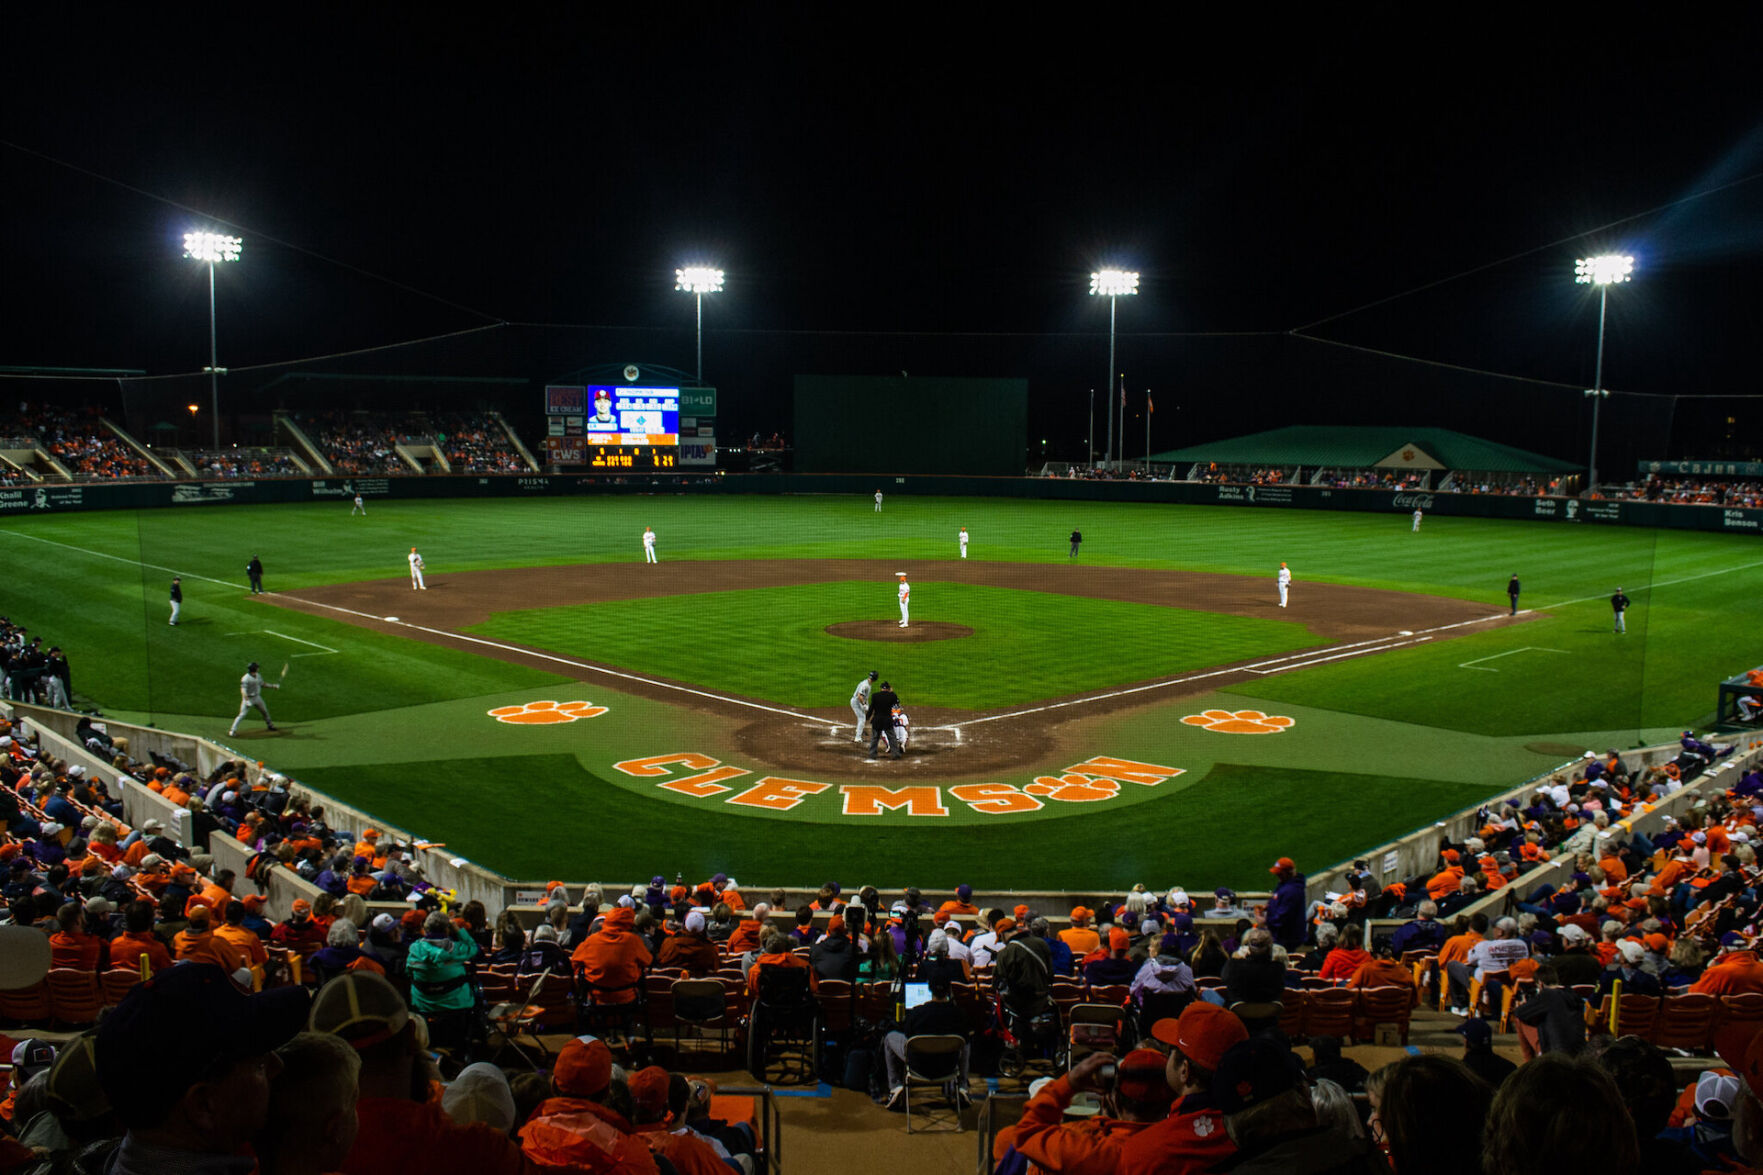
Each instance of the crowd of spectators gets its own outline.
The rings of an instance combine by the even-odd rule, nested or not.
[[[1386,490],[1413,490],[1426,488],[1428,474],[1424,472],[1371,469],[1350,469],[1330,467],[1319,470],[1308,484],[1332,488],[1362,488]]]
[[[521,473],[532,471],[520,454],[499,418],[490,413],[445,413],[430,416],[429,421],[436,444],[442,449],[454,473]]]
[[[1561,479],[1557,477],[1545,480],[1534,476],[1522,476],[1510,474],[1495,474],[1460,471],[1453,473],[1441,489],[1446,492],[1474,495],[1494,495],[1534,497],[1559,495],[1562,491]]]
[[[234,448],[217,450],[185,449],[179,454],[193,466],[198,477],[206,479],[253,479],[308,476],[309,472],[296,461],[291,450],[284,448]]]
[[[363,412],[334,411],[326,413],[302,413],[296,417],[302,428],[338,473],[358,475],[395,475],[411,473],[410,466],[394,451],[401,438],[412,431],[411,423],[404,418],[383,414],[373,415]]]
[[[31,441],[33,446],[47,451],[77,480],[103,480],[164,477],[149,460],[107,430],[100,421],[100,411],[94,407],[76,411],[45,404],[23,403],[15,416],[0,423],[0,432]]]
[[[1649,501],[1670,504],[1693,504],[1745,508],[1763,507],[1763,484],[1753,480],[1713,480],[1689,478],[1664,478],[1654,475],[1641,484],[1618,488],[1606,486],[1606,492],[1611,498]]]
[[[1325,900],[1311,901],[1295,860],[1278,858],[1266,902],[1142,887],[1055,918],[1026,904],[983,909],[965,884],[939,900],[910,887],[893,898],[828,882],[811,895],[774,891],[753,905],[724,873],[695,884],[658,875],[626,892],[548,884],[537,920],[454,900],[425,879],[412,844],[337,827],[284,777],[229,761],[202,775],[175,761],[144,762],[88,720],[79,737],[123,775],[189,812],[187,845],[154,819],[130,829],[116,795],[96,774],[44,755],[25,731],[0,720],[0,897],[11,925],[41,928],[55,965],[103,975],[124,967],[156,976],[129,991],[87,1037],[22,1051],[9,1130],[21,1143],[135,1172],[190,1164],[168,1152],[231,1153],[249,1144],[262,1170],[381,1171],[391,1153],[418,1170],[581,1169],[614,1154],[627,1170],[753,1171],[753,1133],[710,1117],[713,1089],[641,1061],[628,1023],[568,1042],[547,1075],[513,1075],[484,1062],[477,986],[487,971],[575,971],[606,1006],[634,1000],[646,974],[739,975],[751,997],[785,971],[818,985],[911,979],[931,995],[880,1041],[881,1101],[902,1105],[906,1036],[946,1030],[976,1043],[999,1025],[951,1000],[957,989],[996,991],[1002,1027],[1027,1046],[1062,982],[1121,1009],[1143,1032],[1141,1048],[1089,1056],[1037,1091],[995,1152],[1000,1162],[1049,1170],[1446,1171],[1558,1170],[1595,1129],[1601,1164],[1622,1172],[1763,1160],[1763,1037],[1731,1045],[1732,1075],[1678,1082],[1656,1045],[1598,1035],[1585,1003],[1609,992],[1763,993],[1753,931],[1763,914],[1755,841],[1763,835],[1763,771],[1750,770],[1645,836],[1627,826],[1728,752],[1684,732],[1676,759],[1642,770],[1612,750],[1482,813],[1472,836],[1441,845],[1434,866],[1395,881],[1357,863]],[[1249,1014],[1293,989],[1332,985],[1424,993],[1407,951],[1423,952],[1464,1035],[1463,1057],[1413,1056],[1369,1074],[1328,1039],[1312,1040],[1308,1067],[1272,1022]],[[1514,984],[1522,1066],[1493,1054],[1490,1027],[1469,993]],[[277,922],[265,916],[265,884],[287,869],[320,891]],[[213,838],[232,837],[251,854],[242,874],[216,867]],[[964,1049],[946,1087],[958,1107],[967,1099],[969,1054]],[[1076,1124],[1065,1113],[1078,1093],[1098,1096],[1102,1112]],[[1467,909],[1494,890],[1510,895],[1498,917]],[[1392,936],[1365,936],[1368,918],[1400,923]],[[442,1087],[429,1050],[445,1054],[453,1080]],[[368,902],[398,902],[404,913],[369,915]],[[153,1081],[142,1081],[137,1058],[153,1052]],[[262,1096],[216,1097],[254,1084]],[[175,1034],[174,1056],[150,1046]]]

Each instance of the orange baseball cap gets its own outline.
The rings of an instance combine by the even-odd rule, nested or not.
[[[291,910],[294,915],[310,914],[312,907],[310,902],[305,899],[297,899],[292,903]]]
[[[1131,935],[1123,927],[1115,926],[1109,930],[1109,945],[1111,950],[1126,950],[1131,944]]]
[[[665,1117],[668,1104],[669,1074],[659,1066],[650,1065],[630,1076],[628,1087],[638,1115],[645,1120],[654,1120]]]
[[[559,1053],[553,1069],[553,1083],[559,1093],[565,1096],[592,1097],[604,1091],[610,1083],[613,1060],[608,1046],[597,1037],[576,1037],[567,1043]]]
[[[1081,905],[1072,908],[1069,916],[1073,923],[1089,916],[1091,912],[1085,907]]]
[[[1269,872],[1275,874],[1286,871],[1292,871],[1296,868],[1294,860],[1288,857],[1282,857],[1277,859],[1274,865],[1270,868]]]
[[[1166,1057],[1155,1049],[1141,1048],[1132,1051],[1119,1061],[1117,1070],[1116,1089],[1134,1101],[1166,1106],[1174,1101],[1176,1093],[1169,1085],[1166,1074]]]
[[[1217,1005],[1198,1000],[1184,1009],[1179,1018],[1165,1018],[1153,1024],[1152,1035],[1157,1039],[1176,1048],[1195,1065],[1209,1071],[1215,1070],[1225,1053],[1234,1045],[1249,1038],[1247,1028],[1237,1015]]]

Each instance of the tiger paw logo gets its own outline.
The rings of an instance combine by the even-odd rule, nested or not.
[[[1104,801],[1114,798],[1120,792],[1120,784],[1112,779],[1090,777],[1069,773],[1061,776],[1039,776],[1022,790],[1028,794],[1045,797],[1055,801],[1076,803]]]
[[[1226,711],[1218,709],[1210,709],[1199,714],[1185,716],[1180,720],[1185,724],[1200,727],[1212,732],[1246,734],[1280,734],[1295,724],[1291,717],[1267,715],[1257,710]]]
[[[491,709],[487,713],[502,723],[521,724],[560,724],[598,716],[607,712],[608,708],[583,701],[558,702],[549,700],[542,700]]]

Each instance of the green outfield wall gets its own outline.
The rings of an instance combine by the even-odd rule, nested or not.
[[[723,474],[708,470],[701,472],[607,475],[414,476],[404,477],[58,484],[0,488],[0,517],[64,511],[138,509],[200,505],[334,502],[344,510],[358,492],[367,500],[546,497],[624,494],[823,494],[867,497],[879,489],[888,495],[987,496],[1064,501],[1136,502],[1234,506],[1251,509],[1309,509],[1408,514],[1418,507],[1429,515],[1638,526],[1707,531],[1763,532],[1763,510],[1644,502],[1290,486],[1263,487],[1162,481],[1096,481],[1055,478],[844,474]]]

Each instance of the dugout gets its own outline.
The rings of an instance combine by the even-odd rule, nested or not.
[[[953,474],[1020,477],[1024,471],[1027,442],[1027,379],[1003,378],[840,376],[798,376],[794,380],[795,469],[801,473]]]

